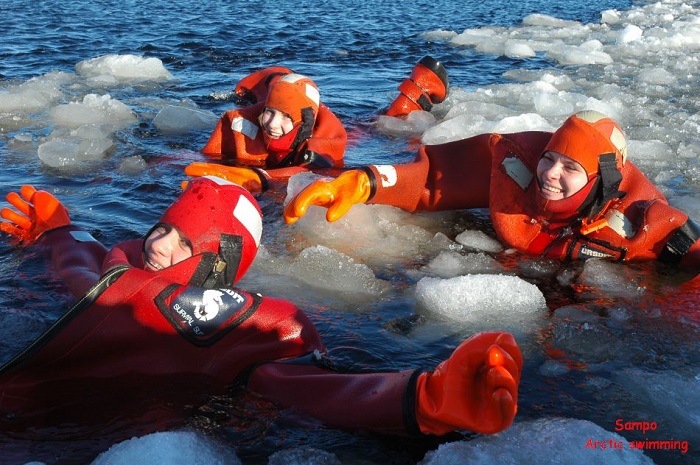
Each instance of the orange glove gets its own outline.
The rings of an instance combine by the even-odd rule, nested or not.
[[[369,198],[371,190],[369,177],[363,170],[349,170],[331,181],[321,180],[316,180],[296,195],[286,206],[284,212],[284,219],[289,224],[293,224],[304,215],[310,205],[316,205],[328,208],[326,219],[330,222],[336,221],[346,214],[355,203],[365,203]]]
[[[21,197],[15,192],[10,192],[6,197],[9,203],[19,210],[21,214],[6,207],[0,211],[0,216],[8,221],[0,222],[0,231],[16,236],[21,241],[31,243],[38,239],[44,232],[71,224],[68,211],[53,195],[45,191],[37,191],[32,185],[23,185],[20,190]]]
[[[252,193],[262,192],[266,186],[267,182],[264,178],[264,175],[260,171],[247,168],[226,166],[213,163],[195,162],[188,165],[185,169],[185,174],[193,177],[208,176],[208,175],[220,177],[243,187]]]
[[[426,434],[443,435],[454,430],[461,429],[490,434],[499,432],[510,426],[517,410],[518,387],[522,368],[522,355],[514,339],[510,334],[502,332],[483,332],[475,335],[460,345],[448,359],[440,364],[434,372],[421,374],[417,381],[417,407],[416,417],[421,431]]]

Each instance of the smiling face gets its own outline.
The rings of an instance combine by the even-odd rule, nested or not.
[[[570,158],[553,151],[547,151],[541,158],[537,167],[537,175],[540,187],[540,191],[543,197],[549,200],[560,200],[571,196],[583,188],[588,182],[588,175],[582,165]]]
[[[158,224],[146,238],[144,244],[144,269],[151,271],[158,271],[178,263],[189,258],[193,255],[191,242],[175,227],[165,224]]]
[[[277,139],[292,131],[294,127],[294,123],[291,117],[287,114],[279,110],[270,107],[266,107],[260,117],[260,123],[266,133],[270,138]]]

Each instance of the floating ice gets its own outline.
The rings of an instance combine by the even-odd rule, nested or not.
[[[38,155],[40,160],[47,165],[56,168],[60,168],[77,165],[82,162],[91,161],[95,161],[103,158],[105,154],[113,145],[112,141],[107,137],[100,137],[101,132],[98,129],[95,133],[98,137],[90,137],[84,138],[78,134],[78,131],[72,131],[68,133],[66,138],[54,135],[50,140],[40,145],[38,149]]]
[[[324,246],[319,245],[305,248],[297,256],[290,258],[275,256],[271,255],[266,249],[261,248],[255,261],[255,267],[265,272],[290,277],[319,289],[326,289],[334,292],[355,295],[368,295],[377,296],[388,290],[389,286],[387,282],[375,277],[374,273],[366,264],[358,263],[352,258],[337,251]]]
[[[643,34],[643,30],[639,27],[635,25],[629,25],[618,35],[618,42],[625,44],[632,42],[641,38]]]
[[[190,431],[173,431],[171,432],[159,432],[117,443],[96,458],[91,465],[234,465],[241,465],[240,461],[233,451],[198,432]]]
[[[538,420],[517,423],[500,434],[489,436],[482,436],[470,441],[453,442],[441,445],[437,450],[429,452],[419,465],[480,465],[503,464],[534,465],[548,464],[587,465],[597,463],[609,465],[654,465],[654,462],[639,450],[630,448],[627,440],[618,434],[606,430],[589,421],[563,418],[546,418]],[[607,447],[599,445],[593,449],[596,440],[604,443]]]
[[[153,120],[154,126],[165,133],[172,134],[185,134],[192,131],[208,130],[216,125],[218,118],[213,112],[200,110],[195,108],[184,106],[167,105],[161,109]]]
[[[43,76],[31,79],[19,85],[9,86],[0,91],[0,113],[12,113],[16,112],[25,113],[37,112],[48,108],[63,96],[60,86],[73,80],[68,74],[55,72],[56,73],[49,73]]]
[[[455,240],[456,242],[463,245],[467,248],[471,250],[495,253],[500,252],[503,248],[502,244],[498,241],[492,238],[482,231],[478,230],[466,230],[456,235]]]
[[[51,109],[49,114],[52,120],[56,125],[69,128],[77,128],[83,125],[107,125],[113,130],[135,123],[137,119],[135,115],[127,105],[113,98],[109,94],[103,95],[89,94],[83,97],[82,102],[74,102],[67,104],[57,106]]]
[[[425,266],[422,271],[441,278],[450,278],[462,275],[471,274],[492,274],[501,273],[505,270],[495,259],[483,253],[479,253],[463,255],[457,252],[451,251],[442,251]]]
[[[644,293],[645,289],[635,282],[633,278],[634,274],[630,272],[626,265],[620,264],[598,259],[591,259],[586,262],[582,273],[579,279],[583,283],[596,289],[609,297],[635,297]]]
[[[415,292],[418,305],[427,312],[450,321],[474,323],[487,327],[497,325],[498,328],[521,326],[525,322],[531,322],[539,317],[546,308],[545,298],[537,287],[515,276],[478,274],[463,276],[447,279],[424,277],[417,283]]]
[[[150,57],[146,58],[141,56],[127,54],[125,55],[107,55],[79,62],[75,67],[77,73],[82,76],[90,79],[94,82],[104,83],[108,84],[116,82],[131,81],[161,81],[171,79],[172,75],[163,65],[162,61],[158,58]]]

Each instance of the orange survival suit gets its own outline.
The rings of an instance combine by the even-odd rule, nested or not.
[[[398,433],[444,433],[461,427],[483,432],[498,432],[513,422],[522,358],[512,337],[504,333],[481,333],[462,344],[459,358],[443,365],[431,374],[416,370],[394,373],[345,374],[330,370],[324,356],[325,349],[316,330],[302,311],[288,301],[261,296],[230,286],[246,272],[256,254],[262,230],[261,212],[250,192],[219,178],[202,177],[190,182],[181,197],[164,212],[159,224],[174,226],[191,241],[192,257],[156,272],[144,270],[144,238],[121,243],[108,252],[85,231],[67,222],[68,216],[40,235],[39,242],[50,254],[54,265],[72,292],[79,293],[90,286],[86,294],[28,349],[0,368],[0,421],[14,422],[29,417],[34,428],[47,412],[60,410],[68,398],[83,404],[103,402],[104,407],[116,398],[123,407],[141,402],[145,390],[157,397],[220,392],[237,379],[243,381],[249,390],[284,405],[297,407],[332,426]],[[62,411],[61,421],[82,421],[94,411]],[[443,384],[452,382],[464,387],[456,398]],[[31,202],[44,191],[34,192],[24,195]],[[110,385],[108,393],[94,387]],[[27,204],[19,209],[34,214]],[[101,270],[95,267],[102,258]]]
[[[264,168],[276,168],[297,167],[294,173],[316,168],[342,168],[347,136],[345,128],[333,112],[320,102],[318,88],[311,79],[291,72],[285,68],[269,68],[252,74],[239,82],[236,92],[257,103],[242,108],[224,112],[202,153],[235,162],[241,166]],[[291,117],[296,127],[291,133],[279,139],[272,139],[265,134],[259,119],[265,107],[271,107],[284,112]]]
[[[573,116],[556,132],[526,132],[510,134],[484,134],[445,144],[422,146],[413,164],[369,166],[365,168],[371,185],[368,203],[389,204],[409,211],[424,210],[431,211],[488,207],[496,232],[502,241],[526,253],[560,259],[581,259],[600,257],[623,261],[653,259],[679,263],[685,268],[700,269],[700,228],[684,213],[670,206],[662,193],[626,158],[626,142],[619,125],[595,112],[582,112]],[[552,150],[572,158],[587,168],[589,183],[569,199],[546,201],[540,193],[536,170],[539,159],[546,150]]]

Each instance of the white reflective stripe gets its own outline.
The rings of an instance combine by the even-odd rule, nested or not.
[[[528,187],[534,176],[524,163],[520,159],[513,157],[503,159],[502,166],[504,167],[506,174],[510,177],[524,190]]]
[[[381,186],[384,187],[391,187],[395,185],[397,181],[397,173],[395,168],[391,165],[372,165],[378,172],[380,176]]]
[[[608,227],[624,238],[632,238],[636,233],[633,225],[623,213],[614,209],[609,209],[604,215],[607,221]]]
[[[205,175],[207,176],[202,176],[214,182],[218,185],[235,185],[234,183],[227,180],[214,175]]]
[[[319,106],[320,102],[320,95],[318,89],[312,85],[308,83],[307,83],[305,87],[306,89],[306,95],[310,100],[314,102],[316,106]]]
[[[231,130],[241,133],[250,139],[255,139],[257,135],[259,127],[254,123],[242,117],[238,117],[233,119],[231,125]]]
[[[627,143],[626,138],[622,132],[616,127],[614,127],[610,136],[610,140],[613,145],[619,150],[622,156],[622,164],[624,165],[626,161],[627,155]]]
[[[259,246],[262,232],[262,219],[260,214],[254,205],[250,201],[249,199],[241,195],[233,212],[234,217],[247,229],[255,241],[257,246]]]
[[[309,83],[306,83],[305,88],[305,93],[308,98],[315,103],[316,106],[319,106],[320,102],[320,97],[319,90],[315,87]],[[292,73],[283,76],[280,80],[285,82],[294,83],[302,79],[310,79],[306,76],[294,73]]]
[[[85,231],[75,230],[77,231],[71,231],[70,233],[76,242],[98,242],[89,232]]]

